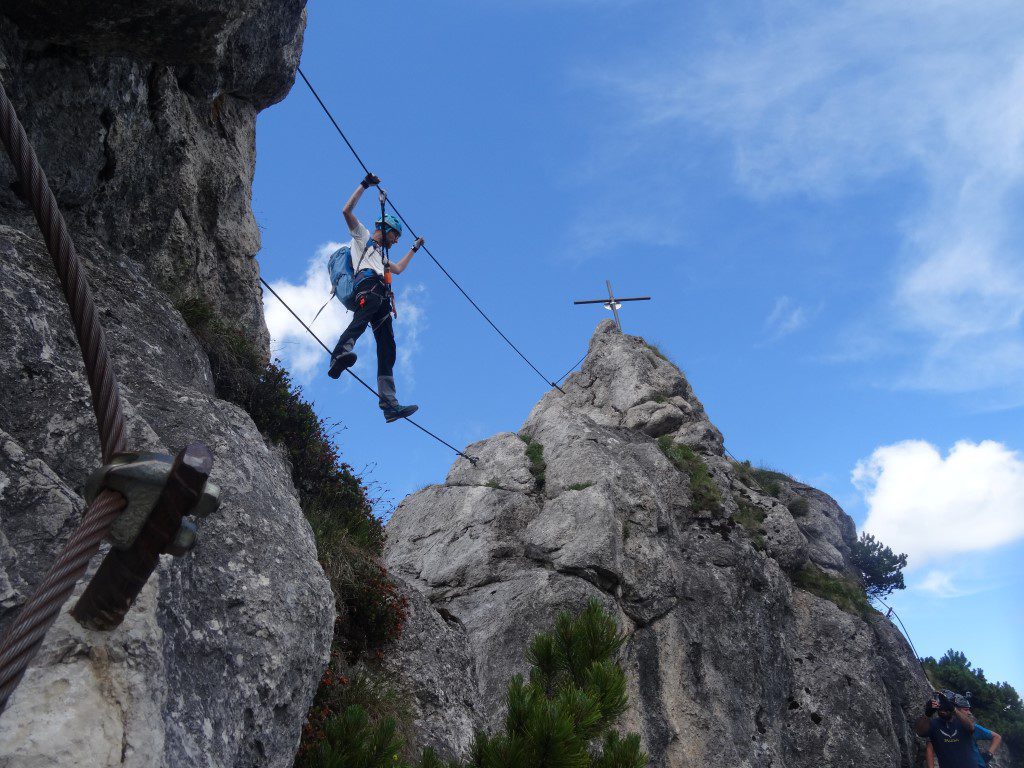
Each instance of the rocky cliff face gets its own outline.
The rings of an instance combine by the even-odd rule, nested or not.
[[[303,0],[139,0],[95,4],[6,0],[0,7],[0,73],[50,178],[91,278],[126,403],[131,449],[176,451],[192,438],[206,441],[216,452],[214,479],[223,489],[222,508],[202,525],[200,545],[187,559],[164,562],[121,629],[108,634],[85,631],[64,613],[0,721],[0,765],[288,766],[330,644],[334,604],[283,459],[263,439],[243,410],[216,398],[209,363],[175,308],[175,301],[197,296],[251,331],[251,343],[267,349],[254,259],[260,240],[250,208],[256,111],[283,97],[293,80],[304,24]],[[47,254],[5,156],[0,162],[0,314],[5,346],[0,366],[0,622],[8,622],[75,526],[84,506],[80,494],[100,455],[78,346]]]
[[[722,439],[680,371],[637,337],[621,335],[607,320],[598,328],[581,371],[538,403],[518,434],[503,433],[466,449],[480,462],[456,461],[443,485],[429,487],[405,499],[388,524],[387,564],[426,596],[453,633],[453,644],[468,644],[474,674],[443,705],[448,724],[439,726],[437,702],[418,697],[422,718],[433,736],[461,748],[469,739],[470,708],[485,715],[489,728],[500,723],[504,690],[511,675],[528,669],[523,655],[531,637],[550,626],[558,613],[597,597],[617,618],[629,637],[623,661],[629,675],[631,708],[622,725],[641,733],[654,766],[912,766],[917,752],[909,723],[929,689],[908,645],[885,618],[874,612],[845,612],[830,600],[793,585],[809,572],[834,585],[854,575],[847,559],[855,525],[828,495],[778,476],[766,481],[723,456]],[[452,714],[459,698],[474,703],[460,720]]]

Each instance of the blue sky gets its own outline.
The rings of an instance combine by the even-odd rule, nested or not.
[[[572,306],[572,299],[599,297],[608,278],[621,295],[653,295],[653,301],[624,308],[624,329],[656,343],[683,368],[734,455],[783,470],[832,494],[861,526],[910,556],[907,590],[892,599],[923,655],[960,648],[993,679],[1007,679],[1024,693],[1024,427],[1024,259],[1020,205],[1024,188],[1024,5],[1003,0],[886,2],[681,4],[638,0],[530,0],[514,3],[444,0],[399,6],[311,1],[302,66],[357,148],[435,255],[547,377],[558,377],[582,355],[602,308]],[[399,397],[422,407],[417,419],[459,447],[520,424],[546,387],[473,310],[422,252],[396,281],[399,298]],[[285,101],[259,116],[253,206],[263,234],[261,273],[310,319],[329,291],[322,263],[330,243],[348,240],[339,210],[363,174],[301,81]],[[324,417],[337,424],[343,456],[377,485],[383,510],[420,486],[442,481],[453,455],[406,424],[385,425],[372,397],[349,382],[325,378],[326,358],[270,303],[266,305],[276,350]],[[346,319],[335,303],[314,326],[331,345]],[[368,333],[356,371],[373,380],[376,360]],[[369,195],[357,212],[365,222],[375,216]]]

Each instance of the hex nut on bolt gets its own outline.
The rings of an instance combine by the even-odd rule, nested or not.
[[[198,538],[198,533],[196,525],[191,521],[187,519],[183,519],[180,527],[177,532],[173,541],[168,546],[165,552],[176,557],[181,557],[188,553],[196,545]]]

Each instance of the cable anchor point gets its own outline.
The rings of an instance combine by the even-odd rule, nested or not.
[[[91,629],[111,630],[119,626],[157,565],[161,554],[183,557],[195,546],[198,536],[196,525],[186,516],[205,517],[217,510],[220,503],[220,489],[208,479],[213,467],[213,454],[207,446],[199,442],[190,444],[175,456],[158,453],[120,453],[90,477],[85,494],[90,503],[105,490],[122,494],[127,506],[110,527],[108,534],[112,547],[71,612],[79,623]]]

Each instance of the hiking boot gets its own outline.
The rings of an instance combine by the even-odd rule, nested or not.
[[[328,376],[334,379],[338,379],[343,371],[355,364],[357,357],[354,352],[347,352],[339,355],[332,356]]]
[[[386,422],[391,423],[399,419],[406,418],[418,410],[418,405],[411,405],[403,406],[396,404],[396,405],[382,409]]]

